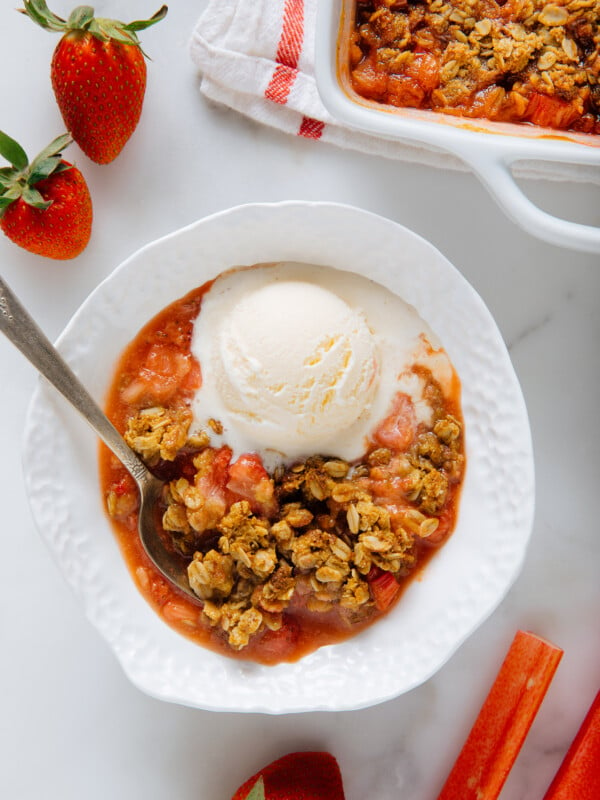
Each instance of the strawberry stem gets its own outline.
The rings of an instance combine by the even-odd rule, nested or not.
[[[160,21],[167,15],[168,8],[165,4],[147,20],[137,20],[126,24],[117,20],[94,17],[94,8],[86,5],[76,7],[71,13],[66,21],[52,12],[47,5],[46,0],[24,0],[24,7],[18,10],[29,17],[40,26],[46,30],[63,33],[80,30],[85,31],[103,41],[112,40],[123,44],[141,47],[136,31],[144,30]]]
[[[87,29],[94,18],[94,9],[90,6],[79,6],[72,11],[67,21],[67,26],[69,30]]]

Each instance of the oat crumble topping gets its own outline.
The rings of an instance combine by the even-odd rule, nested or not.
[[[461,423],[440,410],[431,429],[419,433],[406,453],[398,454],[385,447],[372,447],[361,463],[350,464],[340,459],[315,456],[285,468],[279,466],[272,475],[254,470],[246,499],[228,501],[226,493],[217,489],[215,482],[225,450],[212,447],[207,431],[190,436],[191,411],[155,407],[137,412],[129,421],[125,439],[150,465],[186,456],[189,469],[166,483],[162,524],[174,548],[187,560],[190,586],[203,603],[202,616],[209,625],[222,630],[231,648],[239,650],[247,646],[253,636],[266,629],[275,631],[282,625],[282,615],[299,592],[309,611],[322,613],[341,608],[349,624],[365,618],[378,603],[373,591],[373,578],[387,572],[396,582],[413,569],[417,560],[416,546],[438,530],[440,511],[447,502],[450,482],[459,482],[464,464]],[[109,512],[117,518],[121,512],[118,496],[108,497]],[[393,487],[396,505],[384,496]]]
[[[356,24],[350,49],[352,83],[356,91],[367,98],[393,105],[423,108],[470,117],[484,117],[494,120],[522,122],[589,133],[600,133],[600,0],[506,0],[358,0],[356,7]]]

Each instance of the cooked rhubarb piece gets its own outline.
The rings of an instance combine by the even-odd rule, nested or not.
[[[467,739],[437,800],[494,800],[498,797],[535,717],[564,651],[549,642],[529,632],[518,631]]]
[[[553,781],[544,796],[544,800],[597,800],[600,796],[600,690],[594,700]]]

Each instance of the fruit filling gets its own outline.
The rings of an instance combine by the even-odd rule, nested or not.
[[[507,122],[530,123],[538,126],[596,134],[600,133],[600,0],[410,0],[358,0],[349,51],[352,88],[363,98],[398,107],[426,108],[449,114]]]
[[[460,405],[460,384],[445,355],[422,335],[418,341],[422,359],[405,367],[389,399],[384,399],[385,413],[373,421],[366,436],[359,436],[360,451],[356,457],[342,457],[331,447],[299,457],[274,459],[268,450],[240,451],[223,420],[199,415],[196,401],[206,373],[192,353],[194,329],[208,306],[211,283],[166,308],[140,332],[122,356],[110,390],[107,411],[130,445],[166,484],[156,518],[165,546],[182,558],[197,604],[165,581],[150,564],[137,538],[138,495],[134,483],[119,462],[103,448],[101,458],[102,484],[108,510],[128,564],[142,593],[167,622],[199,643],[227,654],[270,664],[295,660],[318,647],[347,639],[392,609],[408,581],[444,542],[455,526],[465,465],[464,430]],[[442,361],[442,379],[434,374]]]

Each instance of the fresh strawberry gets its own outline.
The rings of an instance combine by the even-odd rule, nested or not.
[[[296,752],[287,755],[273,762],[244,783],[233,796],[232,800],[345,800],[341,774],[337,761],[332,755],[326,752]]]
[[[51,67],[51,79],[56,98],[65,123],[73,138],[90,159],[100,164],[108,163],[115,159],[133,133],[140,119],[146,86],[146,64],[137,33],[164,18],[168,9],[165,5],[148,20],[136,21],[126,24],[116,20],[94,17],[94,9],[89,6],[81,6],[74,9],[66,21],[49,10],[45,0],[24,0],[24,8],[19,10],[45,29],[64,34],[54,52]]]
[[[81,253],[89,241],[92,224],[92,202],[87,185],[80,171],[61,157],[61,153],[72,140],[68,134],[58,137],[30,163],[27,154],[17,142],[0,131],[0,154],[13,166],[0,169],[0,227],[13,242],[29,251],[42,256],[63,260],[73,258]]]

